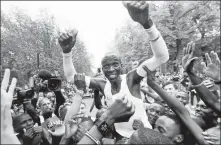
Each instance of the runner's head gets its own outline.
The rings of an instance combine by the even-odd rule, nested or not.
[[[120,57],[117,54],[113,53],[107,53],[104,57],[101,62],[102,66],[102,69],[105,76],[110,82],[114,82],[117,81],[121,73],[122,66]]]

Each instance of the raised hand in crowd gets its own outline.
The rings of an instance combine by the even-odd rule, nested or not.
[[[218,53],[216,53],[213,51],[210,52],[210,57],[208,53],[205,54],[206,59],[206,63],[205,62],[201,62],[202,67],[205,74],[207,76],[211,78],[215,81],[219,82],[221,81],[220,74],[220,60],[217,54]],[[207,63],[207,65],[205,64]]]
[[[202,133],[204,137],[204,138],[209,144],[213,145],[217,144],[217,145],[221,143],[220,140],[220,125],[216,126],[218,127],[214,127],[210,129],[209,129]]]
[[[20,144],[20,143],[16,135],[15,135],[12,123],[12,118],[10,110],[12,103],[14,90],[17,82],[17,79],[15,78],[13,78],[10,86],[9,86],[10,70],[8,69],[6,69],[4,75],[1,85],[1,144]],[[9,89],[7,88],[9,87]],[[8,92],[7,90],[8,89]]]
[[[202,134],[203,130],[201,129],[197,123],[192,120],[187,109],[185,107],[177,98],[173,97],[172,97],[158,85],[154,82],[153,81],[153,76],[151,71],[145,66],[143,66],[144,69],[147,73],[149,77],[147,77],[148,82],[147,80],[149,86],[157,93],[159,94],[161,98],[165,101],[175,114],[181,119],[183,124],[185,124],[185,125],[189,131],[194,137],[196,140],[198,144],[207,144],[207,143],[204,139],[203,135]],[[188,54],[191,52],[189,49]],[[187,67],[188,69],[188,66]]]
[[[63,53],[67,53],[71,52],[71,51],[74,46],[76,42],[76,38],[78,33],[79,32],[75,29],[71,31],[66,33],[62,33],[62,34],[58,39],[58,41],[63,51]]]
[[[150,28],[152,25],[152,21],[150,20],[149,13],[149,4],[147,2],[143,1],[123,1],[123,4],[127,9],[130,16],[134,21],[139,23],[146,29]]]
[[[78,128],[78,121],[79,123],[78,119],[82,117],[82,115],[76,115],[74,116],[65,123],[65,132],[64,136],[65,138],[69,138],[73,136],[76,132]]]
[[[80,114],[73,115],[72,117],[65,121],[65,132],[60,142],[60,144],[65,144],[70,141],[71,138],[74,138],[74,136],[76,133],[79,127],[79,123],[81,122],[82,118],[85,115],[81,113],[82,114],[78,113]]]
[[[31,144],[33,139],[35,135],[33,128],[27,130],[25,129],[23,129],[24,133],[23,138],[22,137],[23,143],[24,145],[28,145]]]
[[[197,58],[198,57],[194,57],[193,54],[195,50],[195,43],[191,42],[187,44],[187,48],[184,49],[184,56],[182,60],[182,65],[187,73],[192,84],[192,86],[191,87],[195,89],[199,97],[203,100],[206,105],[214,111],[215,111],[217,115],[221,116],[221,112],[220,103],[218,100],[218,96],[217,96],[210,91],[204,84],[200,77],[198,76],[193,72],[194,62]]]
[[[191,42],[189,43],[188,43],[186,48],[184,48],[184,57],[182,59],[182,65],[184,69],[184,71],[188,72],[192,72],[193,70],[194,61],[198,59],[198,57],[194,57],[195,45],[195,43]]]

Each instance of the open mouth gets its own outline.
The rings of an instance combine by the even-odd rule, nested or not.
[[[117,75],[115,74],[111,74],[110,73],[109,78],[113,79],[117,77]]]

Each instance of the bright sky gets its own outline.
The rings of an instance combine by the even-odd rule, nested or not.
[[[23,9],[27,11],[27,12],[32,18],[36,18],[36,15],[38,15],[40,9],[47,8],[47,11],[55,17],[57,23],[62,31],[69,28],[75,28],[79,30],[78,34],[81,39],[85,43],[88,52],[92,55],[94,59],[92,62],[93,66],[97,67],[100,65],[101,59],[108,50],[107,48],[111,45],[111,41],[114,37],[115,30],[125,23],[126,20],[130,18],[128,14],[121,1],[1,1],[1,10],[7,13],[12,7],[12,6],[16,6]]]

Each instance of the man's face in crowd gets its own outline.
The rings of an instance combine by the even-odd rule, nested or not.
[[[189,95],[188,94],[184,92],[178,91],[176,94],[176,98],[183,104],[185,105],[189,103]]]
[[[211,109],[201,100],[197,103],[196,107],[195,114],[197,117],[201,117],[202,118],[206,121],[208,119],[212,119],[214,117],[214,113],[212,109]]]
[[[162,116],[158,118],[155,124],[154,130],[159,132],[171,139],[172,141],[176,143],[178,142],[182,142],[183,140],[183,136],[181,135],[181,131],[180,124],[177,123],[172,119],[166,116]]]
[[[48,99],[44,99],[41,106],[41,110],[43,114],[46,113],[52,113],[53,111],[53,109],[51,101]]]
[[[20,127],[23,129],[26,129],[26,131],[32,128],[33,128],[34,124],[34,122],[31,117],[27,114],[24,114],[19,117],[20,119],[19,118],[20,123]]]
[[[106,56],[102,61],[102,66],[103,72],[105,76],[110,82],[114,82],[118,80],[119,78],[119,76],[121,72],[121,63],[118,57],[113,55],[109,56]]]
[[[154,125],[157,119],[162,115],[163,115],[165,110],[164,107],[159,104],[155,103],[151,104],[150,104],[147,111],[148,120],[152,126],[153,125]]]
[[[164,89],[169,95],[174,96],[176,91],[176,90],[173,84],[169,84],[165,86],[164,85]]]

